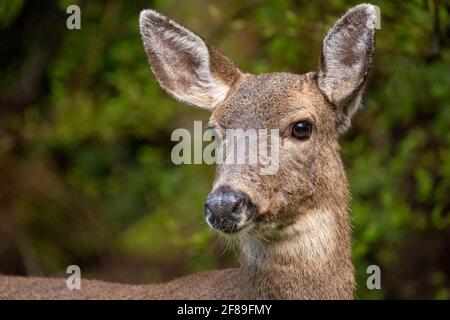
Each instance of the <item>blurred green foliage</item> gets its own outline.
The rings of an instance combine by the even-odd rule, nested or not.
[[[139,283],[158,281],[197,271],[236,265],[235,255],[212,243],[210,231],[202,221],[202,206],[213,179],[214,167],[201,165],[174,166],[170,160],[170,134],[174,128],[185,127],[192,130],[192,120],[206,120],[209,114],[177,103],[161,90],[150,72],[138,31],[138,16],[141,9],[154,8],[188,26],[215,45],[245,71],[255,73],[282,71],[302,73],[316,69],[322,38],[338,17],[357,2],[344,0],[296,1],[290,0],[256,1],[204,1],[54,1],[42,2],[14,0],[0,2],[0,182],[0,273],[63,275],[68,264],[80,264],[87,275],[108,280]],[[352,129],[342,138],[342,152],[352,191],[351,211],[354,225],[354,258],[358,279],[359,298],[450,298],[450,133],[450,49],[450,5],[448,1],[427,0],[399,1],[372,1],[381,8],[381,29],[378,33],[375,63],[367,93],[365,109],[355,117]],[[65,8],[72,3],[80,4],[82,15],[81,31],[65,29]],[[380,265],[382,272],[382,290],[368,290],[366,268],[372,264]]]

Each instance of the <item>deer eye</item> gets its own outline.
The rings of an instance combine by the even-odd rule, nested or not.
[[[311,134],[312,130],[312,125],[309,121],[303,120],[295,123],[294,124],[292,128],[292,136],[300,140],[305,140],[309,138]]]

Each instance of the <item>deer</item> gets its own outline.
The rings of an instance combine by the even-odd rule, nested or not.
[[[0,276],[0,298],[5,299],[353,299],[355,295],[355,273],[351,258],[351,219],[348,211],[349,187],[340,153],[339,139],[350,126],[352,117],[362,106],[362,101],[373,59],[375,46],[376,7],[369,4],[361,4],[352,8],[339,19],[324,38],[318,70],[301,75],[282,73],[255,75],[243,73],[225,56],[192,31],[153,10],[142,10],[139,21],[141,37],[151,70],[162,88],[177,100],[212,112],[208,125],[213,130],[261,128],[277,128],[280,138],[278,171],[271,175],[260,175],[258,169],[259,164],[218,164],[211,192],[208,196],[204,208],[204,214],[209,226],[217,232],[235,240],[240,250],[238,268],[210,271],[190,275],[161,284],[139,285],[116,284],[95,280],[82,280],[82,290],[67,290],[65,279],[4,276]]]

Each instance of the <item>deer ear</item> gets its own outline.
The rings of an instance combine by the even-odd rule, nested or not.
[[[161,86],[170,94],[179,100],[195,106],[211,110],[219,103],[225,99],[230,89],[239,77],[240,73],[229,59],[225,57],[198,36],[184,27],[162,15],[152,10],[143,10],[140,15],[140,31],[151,69]]]
[[[375,6],[367,4],[361,4],[351,9],[342,17],[338,21],[335,25],[328,33],[323,43],[320,65],[320,69],[318,73],[318,84],[320,89],[327,99],[336,107],[338,114],[338,128],[341,132],[350,126],[350,120],[353,114],[360,108],[364,85],[372,64],[375,42],[375,27],[377,16],[377,11]]]

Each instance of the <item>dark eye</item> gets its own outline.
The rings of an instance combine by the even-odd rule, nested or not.
[[[305,140],[309,138],[311,134],[312,130],[312,125],[309,121],[303,120],[298,122],[297,122],[293,125],[292,130],[292,136],[300,140]]]

